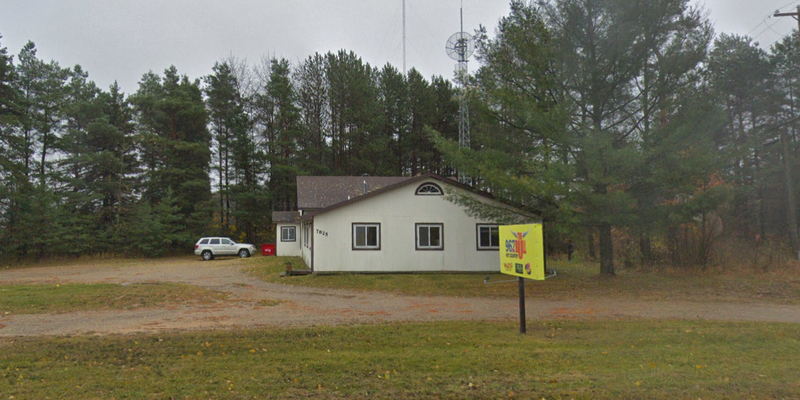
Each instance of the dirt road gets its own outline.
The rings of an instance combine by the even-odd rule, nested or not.
[[[218,260],[207,262],[186,258],[126,264],[62,266],[0,270],[0,284],[27,283],[129,283],[163,281],[186,283],[229,293],[230,300],[208,305],[190,304],[151,309],[78,312],[58,314],[0,315],[0,337],[19,336],[133,333],[172,330],[270,326],[302,326],[401,321],[466,320],[500,320],[517,318],[517,299],[471,298],[393,295],[384,293],[321,289],[266,283],[243,272],[244,267],[239,259]],[[526,314],[533,319],[651,318],[658,319],[695,319],[737,321],[763,321],[800,323],[800,306],[751,303],[743,304],[727,303],[653,302],[620,299],[597,299],[589,301],[563,301],[529,300]],[[277,300],[282,303],[272,306],[264,305],[264,300]]]

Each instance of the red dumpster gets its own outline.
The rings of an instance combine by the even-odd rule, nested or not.
[[[262,244],[261,247],[262,255],[265,256],[272,256],[276,255],[276,248],[275,244],[269,243],[271,244]]]

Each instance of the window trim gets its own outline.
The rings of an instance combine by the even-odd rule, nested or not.
[[[476,251],[499,251],[500,246],[499,231],[499,224],[482,223],[478,223],[476,226]],[[498,230],[498,247],[485,246],[481,246],[480,241],[480,229],[483,227],[496,227]]]
[[[426,196],[441,196],[445,193],[444,192],[441,186],[435,183],[431,182],[424,182],[417,187],[415,191],[415,195]],[[439,192],[437,193],[420,193],[420,191],[423,187],[431,185],[437,188]]]
[[[356,251],[380,251],[381,249],[382,242],[381,223],[377,222],[352,222],[351,225],[351,250]],[[356,247],[356,226],[365,226],[369,227],[372,226],[377,227],[377,247]]]
[[[414,231],[415,233],[415,250],[420,251],[444,251],[444,224],[431,222],[432,223],[415,223]],[[429,226],[427,227],[435,226],[439,228],[440,232],[440,245],[437,247],[420,247],[419,240],[419,230],[420,226]]]
[[[280,241],[283,242],[296,242],[297,240],[297,227],[294,225],[283,225],[285,226],[281,226],[280,233]],[[293,239],[291,240],[285,240],[284,237],[284,232],[285,228],[287,230],[293,230],[294,232]]]

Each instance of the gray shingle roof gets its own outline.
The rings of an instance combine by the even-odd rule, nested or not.
[[[410,179],[412,177],[386,176],[297,176],[297,207],[304,210],[321,209],[362,195],[375,190]]]
[[[273,223],[299,223],[300,216],[298,211],[273,211],[272,215],[272,219]]]

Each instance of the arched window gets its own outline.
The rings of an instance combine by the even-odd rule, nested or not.
[[[432,183],[425,183],[421,185],[416,189],[416,195],[443,195],[443,191],[439,185]]]

